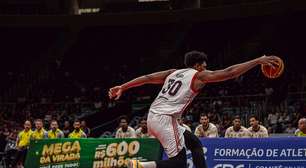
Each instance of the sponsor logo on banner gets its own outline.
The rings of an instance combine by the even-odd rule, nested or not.
[[[95,160],[93,164],[93,168],[114,167],[120,167],[125,166],[130,159],[139,152],[140,147],[140,143],[137,141],[133,141],[129,143],[125,142],[127,141],[123,141],[119,143],[104,144],[100,145],[96,148],[95,156]],[[135,157],[131,159],[143,160],[145,160],[141,157]]]
[[[231,164],[218,164],[213,167],[215,168],[245,168],[245,165],[242,164],[235,166]]]
[[[41,165],[52,164],[58,164],[69,161],[69,162],[73,161],[79,161],[80,157],[80,153],[81,149],[79,141],[75,141],[73,142],[55,143],[49,144],[45,144],[43,147],[42,153],[40,155],[40,163]],[[64,166],[66,167],[78,167],[79,165],[79,163],[77,162],[73,162],[75,163],[69,163]],[[49,166],[41,166],[41,168],[48,168],[51,166],[47,165]]]
[[[292,137],[283,137],[281,138],[214,138],[204,138],[200,139],[203,146],[203,150],[206,163],[209,168],[306,168],[306,138]],[[187,150],[187,168],[194,168],[191,152]]]

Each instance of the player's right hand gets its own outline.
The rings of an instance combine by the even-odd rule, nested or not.
[[[279,58],[276,56],[269,56],[263,55],[265,56],[261,56],[259,59],[259,64],[268,64],[268,65],[273,67],[273,65],[277,65],[278,63]]]
[[[121,97],[122,93],[122,87],[120,86],[116,86],[111,88],[110,87],[108,94],[109,94],[109,98],[111,99],[115,98],[115,100],[117,100]]]

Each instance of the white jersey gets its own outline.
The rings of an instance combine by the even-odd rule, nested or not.
[[[251,135],[250,131],[246,128],[242,126],[241,127],[239,131],[235,131],[233,128],[233,126],[232,126],[228,128],[227,129],[225,133],[225,138],[250,138],[251,136]]]
[[[205,130],[203,129],[203,125],[201,124],[196,127],[194,134],[198,137],[210,137],[208,138],[218,137],[218,129],[214,124],[210,123],[209,124],[207,130]]]
[[[260,125],[259,124],[259,129],[258,131],[254,131],[252,127],[249,127],[248,129],[251,133],[251,137],[255,138],[259,138],[270,137],[268,136],[268,132],[267,130],[264,126]]]
[[[190,68],[186,68],[188,69],[183,69],[177,70],[170,74],[166,79],[162,88],[160,92],[152,104],[150,108],[150,112],[157,114],[175,115],[180,116],[183,112],[185,109],[194,98],[197,94],[197,92],[192,89],[192,82],[196,73],[198,72],[197,70]]]

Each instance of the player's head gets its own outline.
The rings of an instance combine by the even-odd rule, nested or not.
[[[199,71],[202,71],[206,69],[207,63],[207,56],[204,52],[194,51],[190,51],[185,54],[185,58],[184,62],[186,67],[191,68],[193,68]]]
[[[306,118],[301,118],[298,123],[298,126],[299,130],[304,131],[302,132],[306,131]]]
[[[80,131],[81,123],[79,120],[75,120],[73,125],[74,129],[78,131],[79,129]]]
[[[249,117],[249,122],[251,127],[257,127],[259,124],[258,117],[254,115],[253,115]]]
[[[70,126],[70,122],[69,121],[65,121],[64,123],[64,127],[67,128],[71,127]]]
[[[147,129],[147,120],[144,116],[142,119],[141,117],[140,123],[141,124],[139,124],[142,129]]]
[[[27,120],[24,122],[24,129],[26,130],[30,130],[31,128],[31,121]]]
[[[52,120],[50,124],[50,126],[51,130],[56,131],[54,130],[58,129],[58,122],[56,120]]]
[[[86,122],[87,121],[83,120],[81,122],[81,127],[86,127]]]
[[[233,121],[233,125],[234,129],[237,128],[235,129],[240,129],[241,125],[241,121],[240,116],[239,117],[238,115],[234,117]]]
[[[125,130],[128,128],[128,117],[124,115],[125,116],[121,116],[119,119],[119,127],[120,127]]]
[[[209,118],[207,114],[201,114],[200,117],[200,122],[203,126],[207,127],[209,123]]]
[[[42,119],[36,119],[35,122],[35,126],[37,130],[39,130],[43,128],[43,123]]]

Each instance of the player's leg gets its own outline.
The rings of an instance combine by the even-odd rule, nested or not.
[[[165,150],[166,153],[170,159],[161,161],[153,162],[140,162],[130,161],[129,163],[131,168],[173,168],[186,168],[187,164],[186,157],[186,152],[184,148],[184,138],[183,131],[179,130],[177,121],[174,117],[163,115],[153,114],[149,114],[147,124],[149,133],[155,136],[160,142]],[[138,167],[135,166],[138,165]]]
[[[171,158],[168,159],[170,160],[165,160],[146,162],[142,162],[135,160],[130,160],[128,164],[128,168],[185,168],[187,167],[187,163],[186,150],[183,148],[177,155]]]
[[[186,130],[184,133],[185,144],[188,150],[189,149],[191,151],[194,165],[197,168],[207,168],[207,166],[205,160],[202,146],[200,140],[195,135],[190,132]]]

